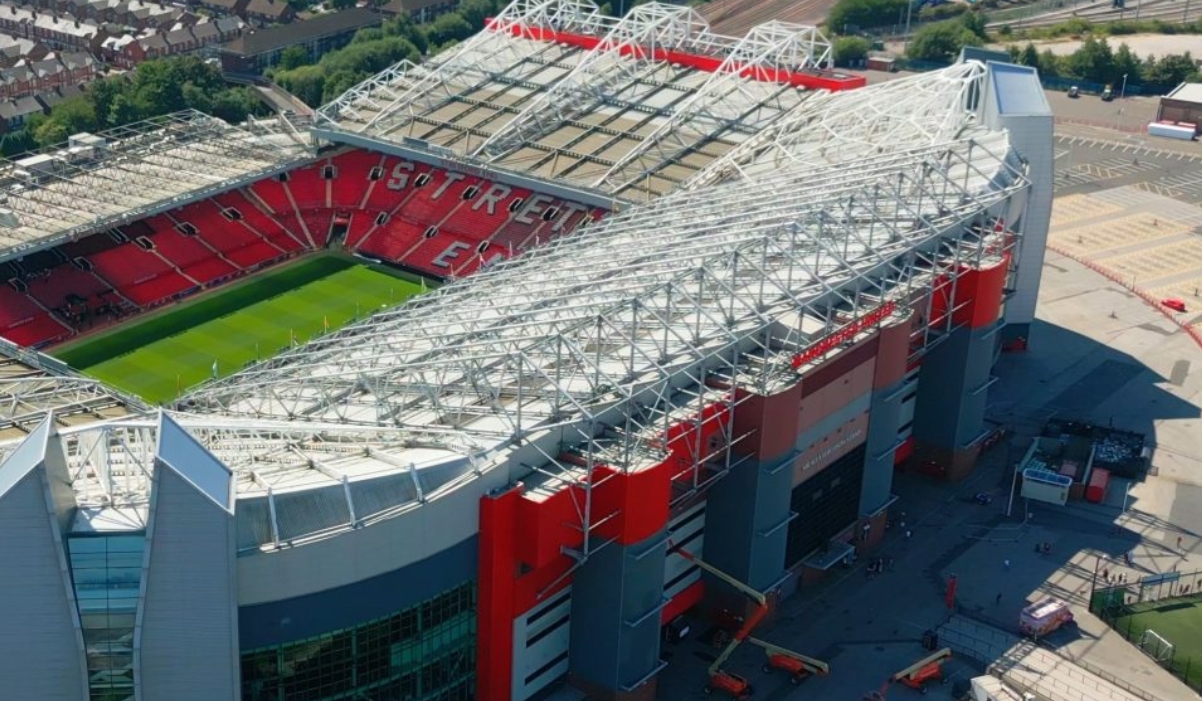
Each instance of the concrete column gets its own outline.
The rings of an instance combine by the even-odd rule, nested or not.
[[[655,698],[655,675],[661,667],[659,652],[660,636],[660,611],[664,604],[663,585],[667,538],[665,529],[640,542],[626,546],[613,542],[597,550],[577,570],[572,584],[569,677],[570,682],[597,700],[650,701]]]
[[[958,328],[930,352],[924,360],[920,375],[913,427],[916,460],[934,460],[946,469],[948,477],[957,479],[971,471],[979,450],[978,440],[983,432],[987,392],[998,339],[998,323],[976,329],[965,327]]]

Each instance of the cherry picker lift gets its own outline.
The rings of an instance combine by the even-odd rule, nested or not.
[[[750,598],[756,606],[743,621],[719,655],[707,670],[708,680],[703,690],[707,695],[719,690],[736,699],[747,699],[753,692],[753,688],[745,678],[721,669],[743,641],[750,642],[764,649],[767,655],[765,670],[778,669],[789,672],[791,681],[796,684],[813,672],[824,674],[829,671],[827,664],[749,636],[751,632],[769,612],[768,598],[750,586],[701,560],[682,548],[669,546],[685,559],[713,575]]]
[[[951,648],[944,648],[921,659],[902,670],[895,673],[877,690],[869,693],[864,697],[864,701],[884,701],[887,688],[895,683],[900,683],[923,694],[927,693],[927,682],[942,678],[941,664],[952,657]]]
[[[763,665],[762,669],[766,674],[776,670],[782,671],[789,675],[790,683],[797,685],[814,674],[824,675],[829,673],[829,667],[826,663],[751,636],[746,641],[763,649],[766,655],[766,660]]]

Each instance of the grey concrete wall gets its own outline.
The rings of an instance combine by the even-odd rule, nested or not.
[[[894,448],[897,443],[902,401],[912,385],[903,378],[900,382],[874,391],[872,395],[862,489],[859,510],[860,514],[873,513],[887,502],[891,493],[894,470]]]
[[[978,329],[958,328],[928,354],[923,363],[919,378],[919,392],[916,400],[913,430],[916,441],[929,445],[956,450],[977,437],[982,429],[988,391],[980,391],[989,380],[998,340],[997,326]]]
[[[455,488],[428,497],[428,501],[396,515],[357,529],[278,551],[258,553],[238,558],[239,604],[247,606],[291,599],[350,585],[388,573],[430,558],[475,536],[478,531],[478,501],[483,494],[508,482],[506,469],[493,469],[477,477],[469,477]]]
[[[233,516],[161,462],[156,468],[151,518],[148,529],[149,567],[144,577],[144,599],[140,616],[140,633],[136,642],[142,699],[171,699],[175,701],[237,701],[241,694],[239,678],[239,647],[236,620],[236,595]]]
[[[85,669],[77,616],[70,590],[62,541],[54,524],[56,516],[50,512],[49,486],[40,467],[29,471],[0,495],[0,561],[3,571],[0,581],[0,678],[2,698],[44,701],[86,701],[88,697]],[[9,460],[2,469],[17,469]]]
[[[659,612],[663,605],[663,582],[666,547],[666,531],[662,530],[640,543],[626,546],[613,543],[597,550],[577,571],[573,579],[572,591],[569,672],[575,679],[613,691],[628,691],[652,674],[659,666],[660,625]]]
[[[789,453],[765,464],[750,458],[732,468],[730,472],[708,495],[706,518],[704,559],[720,569],[760,590],[766,589],[779,581],[783,573],[792,478],[795,454]]]

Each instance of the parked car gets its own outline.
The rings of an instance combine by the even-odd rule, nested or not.
[[[1113,87],[1110,85],[1106,85],[1103,90],[1101,94],[1101,99],[1104,101],[1112,101],[1114,97]]]
[[[1070,98],[1078,98],[1080,93],[1079,87],[1074,85],[1069,88],[1066,95]]]

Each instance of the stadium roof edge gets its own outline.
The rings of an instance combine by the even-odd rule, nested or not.
[[[13,259],[208,197],[312,160],[313,148],[298,141],[294,126],[276,119],[252,120],[238,127],[192,109],[101,132],[103,142],[85,151],[58,144],[16,161],[0,159],[0,210],[9,224],[0,223],[0,262]],[[44,164],[36,170],[23,167],[31,157]]]

